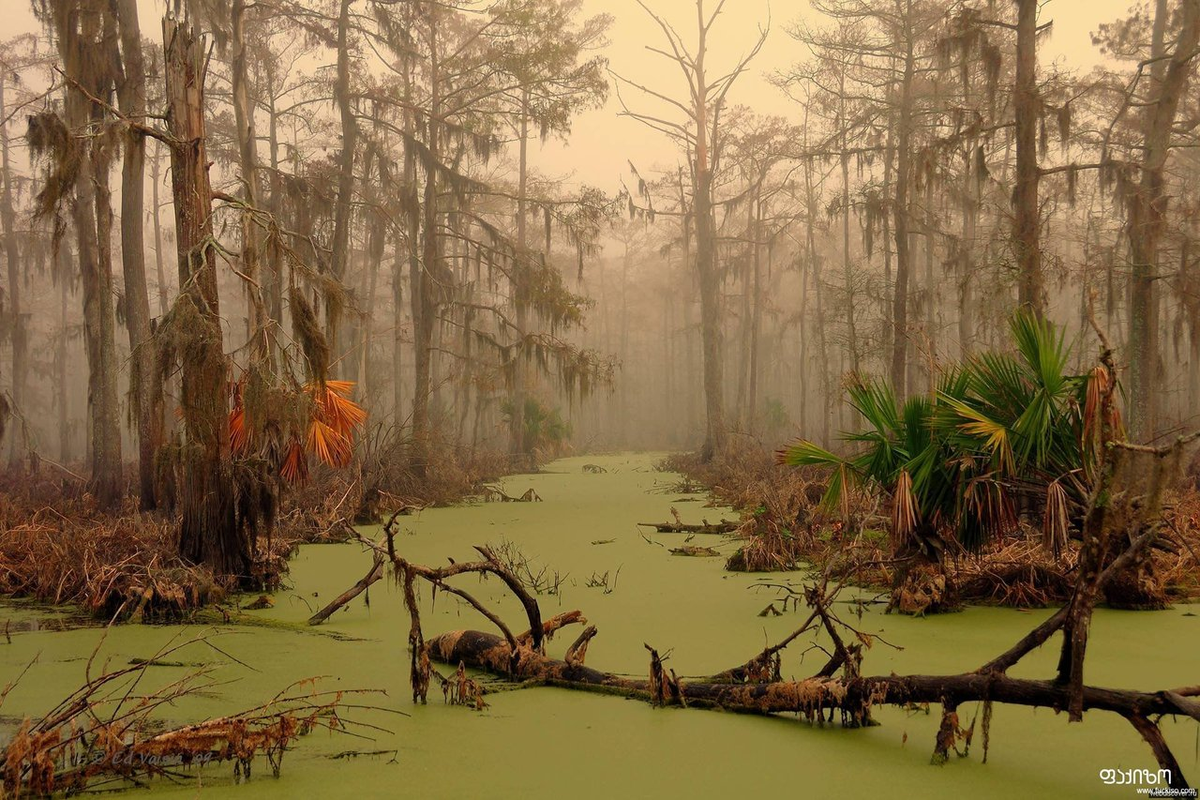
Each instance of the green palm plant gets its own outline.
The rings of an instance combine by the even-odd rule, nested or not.
[[[538,448],[556,449],[565,444],[572,434],[572,428],[569,422],[563,419],[559,410],[546,407],[533,397],[528,397],[524,400],[522,421],[523,425],[523,440],[529,449]],[[515,408],[514,401],[506,398],[501,405],[501,415],[506,425],[511,425]]]
[[[861,432],[843,434],[843,440],[858,446],[852,455],[841,456],[802,440],[779,452],[780,462],[794,466],[823,465],[832,469],[824,501],[829,508],[843,507],[854,489],[883,491],[891,497],[894,546],[916,545],[931,560],[939,560],[949,540],[971,551],[1016,529],[1018,504],[1023,497],[1043,503],[1043,530],[1052,546],[1059,549],[1073,520],[1082,513],[1090,484],[1090,442],[1095,403],[1089,401],[1089,387],[1107,374],[1071,375],[1065,371],[1071,351],[1054,324],[1021,311],[1012,318],[1010,326],[1015,353],[986,352],[946,369],[934,394],[915,397],[900,405],[891,386],[879,380],[856,379],[848,389],[849,402],[867,424]]]

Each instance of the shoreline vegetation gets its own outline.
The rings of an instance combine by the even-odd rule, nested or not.
[[[0,597],[26,598],[50,605],[73,605],[102,621],[129,622],[186,621],[196,610],[227,607],[238,594],[269,592],[279,587],[298,545],[348,541],[356,524],[378,524],[381,514],[408,513],[429,506],[445,506],[487,493],[488,486],[510,470],[506,453],[486,452],[460,454],[448,447],[433,459],[424,476],[417,476],[402,460],[366,453],[349,470],[315,469],[307,481],[280,492],[280,504],[254,539],[251,575],[218,577],[207,566],[189,563],[180,556],[178,515],[164,511],[140,511],[132,494],[114,509],[98,505],[81,482],[62,478],[60,471],[43,465],[0,474]]]
[[[850,509],[849,520],[821,506],[827,479],[814,467],[796,471],[779,465],[772,452],[760,447],[733,448],[722,457],[705,463],[694,454],[675,454],[663,460],[658,469],[684,476],[670,487],[682,492],[701,489],[709,494],[712,504],[730,507],[741,513],[740,523],[733,536],[742,541],[726,563],[731,571],[768,572],[808,568],[860,587],[891,592],[897,575],[888,545],[889,514],[881,499],[859,495]],[[1072,538],[1057,557],[1044,543],[1040,529],[1030,520],[1023,520],[1014,533],[976,553],[961,551],[946,560],[946,572],[955,588],[955,596],[935,599],[926,593],[897,599],[897,608],[904,613],[923,613],[931,607],[950,611],[964,604],[1032,608],[1061,605],[1070,598],[1081,543]],[[1163,508],[1168,535],[1163,547],[1151,551],[1152,594],[1159,594],[1165,602],[1193,602],[1200,599],[1200,491],[1191,477],[1171,492]],[[1124,609],[1120,588],[1114,588],[1111,605]]]
[[[873,724],[871,709],[876,705],[945,702],[944,716],[933,760],[967,752],[970,728],[958,719],[958,706],[986,696],[987,701],[1069,708],[1073,696],[1069,685],[1007,678],[1009,653],[997,676],[872,676],[860,671],[869,640],[876,639],[837,617],[832,609],[843,586],[889,587],[892,575],[884,561],[887,536],[851,535],[847,525],[820,505],[825,488],[818,469],[787,469],[769,451],[745,449],[703,465],[695,454],[672,454],[655,466],[678,476],[676,482],[656,485],[655,494],[709,492],[713,504],[741,509],[740,522],[666,525],[682,534],[722,535],[745,542],[730,560],[734,569],[749,545],[786,560],[771,566],[808,566],[818,583],[795,586],[796,614],[811,608],[808,620],[793,633],[740,666],[706,679],[679,680],[652,648],[649,680],[602,674],[584,665],[587,649],[597,633],[578,610],[543,619],[538,611],[525,634],[490,614],[501,634],[472,631],[444,632],[426,641],[417,621],[410,634],[414,697],[423,703],[425,690],[440,686],[449,703],[484,709],[491,687],[463,667],[497,674],[506,684],[563,686],[642,699],[655,705],[721,708],[764,713],[796,712],[813,723],[838,721],[851,727]],[[284,749],[307,730],[342,725],[343,705],[353,708],[366,701],[305,686],[259,709],[161,731],[142,719],[121,730],[145,730],[135,747],[117,745],[106,727],[64,735],[61,720],[26,721],[10,745],[16,763],[52,765],[54,769],[22,767],[23,793],[36,796],[87,786],[132,785],[151,777],[186,778],[199,766],[214,761],[232,763],[238,775],[248,777],[252,762],[263,759],[277,774]],[[374,547],[376,566],[364,581],[391,573],[403,588],[406,608],[419,619],[412,597],[414,580],[426,581],[482,610],[469,592],[452,585],[449,578],[474,571],[490,574],[512,588],[528,611],[538,603],[518,569],[520,554],[481,549],[482,562],[427,568],[406,562],[393,525],[403,509],[468,500],[522,501],[489,484],[502,456],[471,472],[459,466],[455,473],[471,491],[456,499],[446,491],[411,494],[390,516],[383,541],[372,543],[341,518],[337,535]],[[1131,718],[1154,748],[1157,738],[1148,719],[1159,713],[1189,713],[1195,703],[1186,687],[1166,693],[1168,698],[1083,687],[1083,709],[1106,709]],[[1049,561],[1032,525],[1022,539],[1001,543],[993,550],[949,560],[952,583],[969,586],[967,560],[981,561],[974,573],[997,572],[997,562],[1010,557],[1024,569]],[[793,640],[811,636],[830,637],[831,663],[808,680],[781,681],[778,657]],[[105,546],[106,537],[166,535],[173,528],[165,522],[147,526],[144,514],[133,513],[95,541],[92,564],[117,552]],[[295,491],[328,499],[323,509],[353,508],[357,493],[347,489],[347,475],[322,488],[319,473]],[[113,616],[116,623],[186,618],[191,597],[173,605],[154,605],[157,594],[142,607]],[[90,679],[78,701],[90,707],[100,688],[160,664],[175,664],[171,649],[110,676]],[[1060,611],[1013,649],[1017,659],[1065,625],[1070,597]],[[561,661],[546,656],[544,640],[571,624],[582,628]],[[1189,487],[1162,504],[1170,515],[1197,514],[1196,492]],[[876,500],[853,516],[862,531],[887,524],[886,509]],[[1068,582],[1080,561],[1075,544],[1047,569]],[[774,554],[771,543],[754,543],[763,530],[794,548]],[[1191,589],[1165,581],[1169,596],[1181,600],[1196,597]],[[793,528],[803,519],[808,537],[782,536],[784,519]],[[1043,605],[1045,596],[1026,589],[1022,600],[1009,605]],[[1119,569],[1111,564],[1097,584],[1100,599]],[[280,537],[281,564],[301,540]],[[1162,552],[1163,565],[1187,558],[1181,553]],[[329,530],[309,514],[310,530]],[[1196,575],[1188,564],[1174,564],[1181,574]],[[447,663],[450,673],[437,672],[431,662]],[[163,561],[161,574],[180,581]],[[145,564],[123,567],[142,576]],[[223,598],[215,588],[203,604]],[[1161,763],[1174,763],[1168,749]],[[78,555],[64,549],[64,560]]]

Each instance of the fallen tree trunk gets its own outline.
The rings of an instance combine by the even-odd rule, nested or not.
[[[958,704],[969,702],[992,702],[1066,710],[1069,698],[1069,686],[1051,681],[1012,678],[999,672],[942,675],[907,675],[813,678],[798,681],[732,682],[715,677],[677,681],[683,705],[764,714],[788,712],[810,715],[823,710],[839,710],[857,723],[865,722],[870,708],[877,705]],[[514,674],[506,672],[512,653],[503,637],[484,632],[469,630],[444,633],[428,641],[432,657],[446,664],[465,666],[523,682],[610,693],[652,700],[651,680],[627,677],[565,662],[522,648]],[[1084,709],[1110,711],[1128,718],[1181,714],[1200,720],[1199,687],[1185,687],[1169,691],[1147,692],[1084,686]]]

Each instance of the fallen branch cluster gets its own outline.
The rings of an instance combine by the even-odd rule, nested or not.
[[[636,678],[592,669],[584,664],[587,648],[598,632],[577,610],[541,623],[534,599],[515,591],[526,607],[529,630],[519,635],[465,591],[450,590],[476,608],[500,630],[500,634],[471,630],[452,631],[425,640],[415,599],[415,580],[424,579],[445,591],[447,578],[467,572],[491,573],[510,583],[484,548],[477,548],[485,560],[438,569],[414,565],[395,555],[392,563],[404,580],[406,603],[410,613],[411,677],[414,701],[425,702],[432,676],[444,687],[465,680],[464,667],[485,671],[526,686],[551,686],[619,695],[661,706],[671,705],[762,714],[795,713],[812,722],[836,722],[852,727],[871,724],[873,707],[941,704],[943,720],[934,746],[933,763],[944,763],[966,734],[958,723],[958,706],[970,702],[982,702],[988,719],[994,703],[1051,708],[1056,711],[1107,711],[1124,716],[1146,741],[1162,768],[1170,770],[1172,787],[1188,786],[1178,762],[1168,747],[1156,721],[1165,715],[1184,715],[1200,720],[1200,685],[1150,693],[1073,684],[1069,679],[1030,680],[1010,677],[1007,670],[1067,625],[1070,615],[1067,607],[1002,654],[973,672],[954,675],[862,675],[863,652],[880,640],[841,621],[831,610],[838,591],[819,584],[804,591],[811,613],[798,630],[739,665],[712,676],[684,680],[665,664],[667,658],[647,644],[650,662],[647,678]],[[781,653],[793,642],[816,630],[828,639],[826,662],[814,675],[802,680],[781,679]],[[568,623],[586,626],[560,660],[545,655],[545,640]],[[434,661],[456,666],[455,678],[444,678],[431,666]],[[451,702],[470,705],[482,704],[477,684],[463,701],[450,697]],[[1114,573],[1110,570],[1100,577],[1101,584]],[[984,758],[989,745],[984,727]]]
[[[0,798],[37,797],[142,785],[150,778],[188,779],[186,769],[216,762],[233,763],[235,778],[248,781],[254,761],[264,756],[274,775],[279,774],[284,754],[294,740],[317,728],[353,734],[352,727],[382,730],[366,723],[348,721],[342,716],[345,710],[371,707],[349,700],[370,693],[362,690],[322,691],[314,678],[292,684],[266,703],[239,713],[179,726],[165,726],[160,713],[184,696],[210,689],[215,683],[207,669],[198,669],[150,694],[138,692],[147,669],[188,646],[204,642],[202,637],[162,649],[155,657],[93,677],[91,657],[85,683],[37,721],[25,719],[0,753]],[[16,680],[0,691],[0,705],[15,685]]]
[[[483,487],[483,497],[486,502],[542,502],[542,498],[538,494],[535,489],[530,488],[523,494],[519,496],[512,496],[505,493],[501,487],[497,485],[488,485]]]

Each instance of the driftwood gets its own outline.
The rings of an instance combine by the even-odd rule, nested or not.
[[[1171,474],[1178,474],[1183,444],[1200,436],[1182,438],[1167,448],[1147,448],[1118,443],[1111,352],[1106,343],[1101,363],[1093,372],[1088,400],[1091,424],[1084,433],[1096,479],[1085,517],[1081,565],[1070,603],[1003,653],[972,672],[951,675],[863,676],[860,670],[864,649],[881,639],[853,629],[830,611],[837,589],[829,590],[828,579],[803,591],[811,613],[795,632],[742,664],[708,678],[681,680],[653,647],[645,646],[651,657],[648,678],[637,678],[593,670],[584,664],[587,647],[597,632],[589,625],[560,661],[546,656],[543,642],[562,625],[587,622],[575,611],[542,623],[536,602],[487,548],[476,548],[486,560],[436,569],[412,564],[396,554],[393,534],[389,530],[386,552],[398,577],[403,578],[412,627],[410,635],[414,700],[425,701],[434,660],[457,666],[460,684],[465,678],[464,667],[484,670],[527,685],[548,685],[618,694],[660,705],[677,705],[765,714],[791,711],[822,722],[839,716],[845,726],[870,724],[872,708],[879,705],[941,704],[942,718],[934,744],[933,763],[945,763],[951,750],[974,733],[960,727],[957,709],[964,702],[983,702],[983,745],[985,761],[993,703],[1064,710],[1076,721],[1087,711],[1107,711],[1123,716],[1147,743],[1174,790],[1188,787],[1186,780],[1158,725],[1163,715],[1184,715],[1200,720],[1200,685],[1148,692],[1087,686],[1081,680],[1091,617],[1099,594],[1111,577],[1135,564],[1156,541],[1165,525],[1159,512],[1161,494]],[[449,632],[424,641],[413,585],[419,577],[466,600],[495,625],[502,635],[469,630]],[[445,580],[462,572],[493,573],[508,585],[526,610],[530,630],[516,638],[504,622],[465,592],[447,586]],[[781,680],[779,655],[788,645],[810,631],[823,632],[831,643],[827,664],[806,680]],[[1013,679],[1007,671],[1061,630],[1063,639],[1058,673],[1049,680]],[[669,524],[652,526],[669,531],[676,527]],[[455,682],[442,678],[444,691]]]

